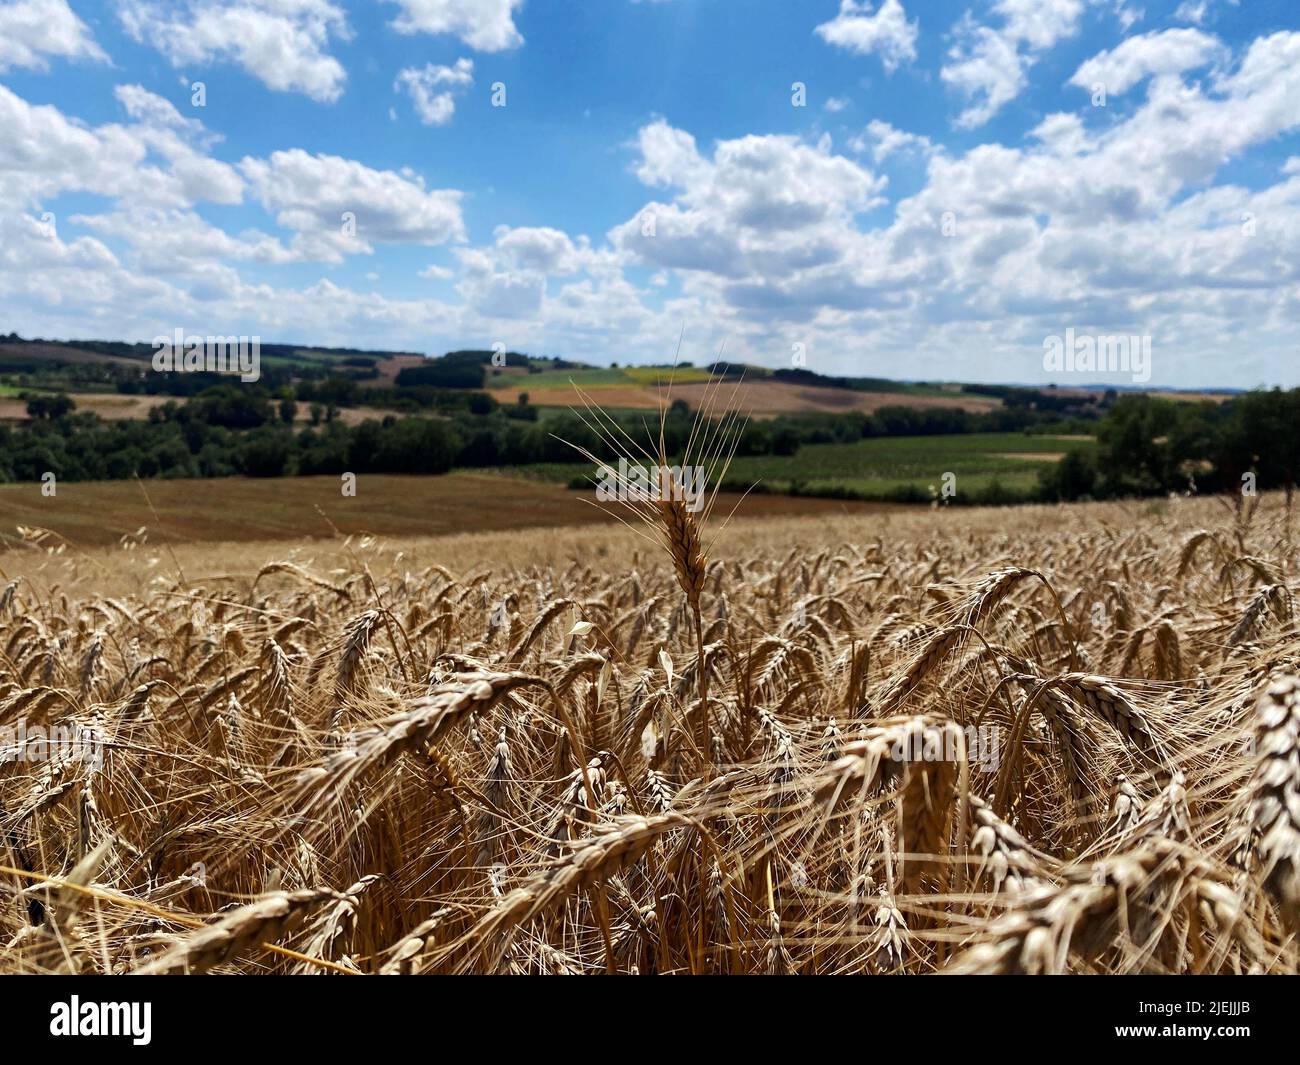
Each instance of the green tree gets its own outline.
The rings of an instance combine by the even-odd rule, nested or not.
[[[76,406],[75,401],[64,392],[51,395],[36,395],[29,399],[26,407],[28,416],[36,420],[56,420],[72,412]]]
[[[1041,494],[1047,499],[1058,501],[1073,501],[1094,496],[1097,489],[1097,468],[1095,460],[1089,452],[1082,449],[1074,449],[1067,452],[1063,458],[1053,466],[1045,469],[1040,475]]]
[[[288,474],[293,450],[293,439],[287,432],[269,430],[251,434],[244,439],[236,455],[236,463],[241,472],[250,477],[278,477]]]

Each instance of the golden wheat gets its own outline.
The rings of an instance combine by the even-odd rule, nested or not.
[[[661,550],[647,552],[631,533],[595,531],[245,549],[244,563],[189,583],[169,553],[143,572],[144,547],[84,559],[32,551],[0,560],[0,972],[387,973],[1295,972],[1300,889],[1300,639],[1294,625],[1294,560],[1283,501],[1266,496],[1244,524],[1208,501],[1029,508],[1015,513],[971,511],[733,526],[706,544],[702,516],[672,505],[649,507]],[[196,548],[177,547],[190,574],[207,573]]]

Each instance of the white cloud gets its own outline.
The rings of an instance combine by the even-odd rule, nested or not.
[[[87,27],[68,6],[67,0],[15,0],[0,6],[0,72],[12,67],[46,70],[48,56],[70,59],[92,59],[106,62],[108,57],[94,40]]]
[[[1084,0],[999,0],[992,8],[1003,20],[997,29],[973,22],[968,15],[958,30],[959,41],[948,51],[949,60],[940,71],[941,78],[972,101],[956,120],[960,128],[973,128],[985,123],[1021,92],[1027,83],[1025,71],[1036,62],[1038,54],[1076,32]]]
[[[699,154],[693,137],[688,133],[670,126],[660,119],[641,129],[638,137],[641,160],[636,170],[637,178],[647,185],[659,186],[684,185],[707,172],[707,165]]]
[[[129,196],[139,204],[179,206],[200,198],[222,203],[238,203],[242,194],[242,181],[233,169],[205,154],[209,138],[200,123],[187,123],[167,102],[136,86],[119,86],[114,92],[133,122],[125,125],[108,124],[92,129],[66,118],[55,106],[30,104],[0,84],[0,197],[11,204],[32,205],[69,191],[86,191],[112,197]]]
[[[291,148],[229,167],[211,154],[218,141],[188,110],[135,85],[117,88],[120,120],[95,127],[0,89],[0,197],[16,208],[0,214],[0,314],[27,334],[147,337],[183,323],[288,340],[433,350],[501,338],[516,350],[553,351],[576,358],[649,360],[670,357],[683,324],[690,358],[725,340],[729,358],[787,366],[791,342],[806,343],[812,368],[828,372],[994,380],[1041,380],[1042,338],[1065,328],[1153,335],[1156,384],[1300,384],[1293,342],[1300,323],[1300,154],[1284,145],[1270,177],[1250,166],[1252,189],[1220,182],[1221,169],[1266,144],[1300,131],[1300,32],[1262,37],[1195,77],[1122,46],[1104,54],[1135,100],[1100,123],[1088,112],[1047,114],[1015,147],[990,142],[956,153],[876,119],[848,143],[860,158],[837,153],[829,139],[753,135],[706,143],[659,119],[639,130],[633,167],[647,201],[597,243],[552,225],[498,226],[484,246],[466,246],[459,193],[427,190],[418,176]],[[457,245],[419,276],[449,284],[450,298],[389,299],[366,283],[271,284],[240,275],[310,258],[332,262],[391,242]],[[236,202],[248,189],[286,231],[228,231],[204,218],[195,200]],[[902,154],[926,166],[920,189],[885,206],[886,182],[866,164]],[[66,191],[109,197],[112,207],[59,218],[57,235],[40,227],[39,216]],[[1060,30],[1041,20],[1015,29],[1018,52]],[[383,285],[420,268],[375,255]],[[343,211],[356,215],[356,235],[342,232]]]
[[[571,274],[578,268],[578,253],[568,235],[559,230],[545,227],[518,227],[498,226],[494,234],[496,247],[515,268],[547,274]]]
[[[549,227],[511,227],[503,225],[496,227],[492,246],[457,249],[456,253],[462,271],[456,289],[469,311],[489,319],[517,322],[523,320],[542,321],[567,318],[565,299],[571,304],[574,292],[585,291],[591,296],[622,285],[628,294],[633,292],[622,277],[617,255],[609,251],[593,251],[585,237],[575,242],[565,232]],[[549,279],[576,275],[586,272],[588,279],[564,287],[556,294],[549,293]],[[431,266],[425,276],[442,278],[447,275]]]
[[[1070,83],[1086,90],[1097,84],[1104,85],[1108,93],[1117,94],[1123,93],[1150,75],[1174,74],[1202,66],[1225,55],[1226,50],[1218,39],[1194,29],[1185,28],[1153,32],[1127,39],[1114,49],[1102,52],[1084,62],[1070,79]]]
[[[122,127],[108,126],[93,131],[67,119],[56,107],[31,104],[0,84],[0,199],[10,205],[31,205],[67,190],[84,190],[110,195],[129,189],[135,169],[143,161],[148,150]]]
[[[850,105],[850,100],[846,97],[828,97],[823,106],[829,112],[835,114],[843,111]]]
[[[457,90],[464,90],[473,84],[473,61],[467,58],[460,58],[453,67],[429,64],[422,68],[405,68],[400,71],[394,85],[395,91],[407,90],[421,123],[427,125],[444,125],[451,121],[455,110],[455,94]]]
[[[541,310],[546,288],[545,276],[535,272],[501,269],[490,251],[483,249],[461,249],[457,253],[462,269],[462,279],[456,286],[457,291],[475,312],[492,319],[520,319],[537,317]]]
[[[856,152],[871,151],[874,162],[878,163],[891,155],[906,151],[916,151],[928,154],[936,149],[927,137],[900,130],[881,120],[871,120],[863,133],[849,140],[849,147]]]
[[[239,165],[255,194],[280,225],[295,232],[293,247],[302,254],[337,262],[342,255],[373,252],[372,242],[436,244],[465,240],[465,231],[460,206],[462,194],[454,190],[425,190],[422,179],[412,173],[374,170],[357,161],[330,155],[312,155],[300,149],[274,152],[268,159],[245,158]]]
[[[233,236],[205,221],[191,209],[159,208],[129,204],[113,212],[96,215],[73,215],[69,221],[121,241],[132,248],[133,263],[148,274],[193,276],[206,274],[210,267],[224,260],[277,264],[295,261],[299,258],[274,237],[255,231]]]
[[[115,86],[114,95],[132,119],[159,127],[170,128],[187,133],[191,136],[211,141],[217,139],[207,134],[200,119],[184,117],[170,101],[138,85],[128,84]]]
[[[1027,83],[1024,71],[1027,63],[1010,37],[985,26],[968,29],[963,45],[952,48],[949,55],[951,61],[942,67],[940,75],[945,82],[976,101],[962,112],[955,123],[961,128],[971,128],[984,124],[1006,104],[1017,96]]]
[[[1022,42],[1030,48],[1037,50],[1051,48],[1057,41],[1075,34],[1083,6],[1082,0],[1000,0],[993,7],[1006,20],[1002,32],[1013,41]]]
[[[136,85],[118,85],[113,92],[136,124],[130,129],[150,151],[168,162],[178,188],[168,201],[190,203],[202,200],[225,204],[241,202],[244,184],[237,171],[232,166],[209,157],[208,150],[222,138],[207,131],[199,120],[182,116],[169,101]]]
[[[391,25],[400,33],[454,34],[466,45],[483,52],[497,52],[517,47],[524,42],[514,23],[514,12],[523,7],[523,0],[386,0],[397,5],[402,9]]]
[[[1144,9],[1128,7],[1122,0],[1117,0],[1115,7],[1115,14],[1122,30],[1126,32],[1137,22],[1141,20],[1145,14]]]
[[[885,181],[846,158],[832,154],[827,140],[813,146],[788,136],[750,136],[718,143],[711,159],[702,158],[690,137],[660,120],[641,130],[639,176],[647,183],[675,188],[673,203],[650,203],[636,216],[612,230],[609,237],[616,250],[654,269],[670,268],[728,280],[732,299],[751,302],[763,298],[758,289],[773,290],[800,277],[833,270],[845,257],[855,215],[878,202]]]
[[[1173,17],[1180,21],[1190,22],[1199,25],[1204,21],[1208,8],[1207,0],[1183,0],[1176,9]]]
[[[221,139],[165,99],[137,85],[119,85],[114,91],[128,121],[87,128],[51,106],[33,106],[0,84],[0,196],[18,209],[0,229],[4,269],[31,275],[0,286],[6,293],[25,293],[53,307],[81,300],[90,311],[109,299],[136,300],[143,291],[157,295],[156,283],[165,279],[204,301],[227,299],[243,285],[231,263],[281,264],[306,260],[340,261],[345,254],[366,253],[378,242],[444,243],[465,238],[458,191],[425,189],[416,174],[374,170],[354,161],[296,151],[276,152],[268,159],[247,158],[236,168],[212,157],[208,150]],[[204,220],[192,207],[198,202],[241,203],[246,185],[294,236],[287,246],[278,238],[252,229],[235,235]],[[91,192],[114,201],[109,209],[65,215],[46,208],[67,192]],[[71,226],[94,232],[95,236],[63,237]],[[353,213],[355,228],[345,226],[344,210]],[[109,247],[124,249],[121,262]],[[53,228],[36,224],[47,215]]]
[[[341,63],[327,52],[332,38],[346,40],[351,35],[342,9],[330,0],[183,0],[179,3],[162,3],[157,0],[119,0],[119,16],[126,31],[136,40],[153,46],[176,67],[225,61],[235,62],[272,89],[302,93],[319,102],[333,102],[342,94],[346,73]]]
[[[683,295],[668,312],[724,332],[734,356],[780,361],[791,340],[807,343],[824,371],[893,373],[905,357],[909,376],[956,375],[989,380],[1041,380],[1041,338],[1067,326],[1153,334],[1156,345],[1155,380],[1169,385],[1299,379],[1287,355],[1300,305],[1300,162],[1281,167],[1280,182],[1258,192],[1206,185],[1224,163],[1300,125],[1300,34],[1282,34],[1253,41],[1234,70],[1214,74],[1206,88],[1183,84],[1174,72],[1152,82],[1146,102],[1116,124],[1090,132],[1076,114],[1047,115],[1023,149],[987,143],[955,157],[881,121],[872,122],[849,146],[878,158],[910,149],[928,156],[928,180],[920,192],[894,205],[892,222],[866,227],[848,186],[826,178],[840,157],[785,137],[723,141],[707,156],[687,133],[657,122],[641,132],[638,174],[673,193],[668,202],[652,202],[609,234],[612,245],[633,261],[678,278]],[[789,187],[788,164],[805,178],[797,199],[827,206],[804,220],[746,208],[751,168],[769,189]],[[1252,351],[1251,360],[1222,361],[1226,340]],[[1241,222],[1248,213],[1259,221],[1258,234],[1244,237]]]
[[[873,14],[869,0],[841,0],[839,12],[835,18],[816,27],[815,32],[828,43],[862,55],[879,53],[886,71],[893,71],[903,62],[915,59],[918,33],[918,21],[907,21],[906,13],[899,0],[885,0]]]
[[[139,308],[143,303],[165,299],[172,289],[165,281],[139,277],[124,267],[101,241],[85,235],[66,240],[56,232],[45,231],[34,219],[15,212],[0,213],[0,306],[6,307],[6,317],[29,335],[60,335],[50,327],[55,320],[77,321],[82,329],[93,328],[100,314]],[[120,328],[125,324],[125,314],[114,323]],[[70,328],[61,335],[71,335]]]

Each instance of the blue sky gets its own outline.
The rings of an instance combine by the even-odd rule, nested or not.
[[[683,357],[704,362],[717,352],[771,366],[789,365],[796,346],[820,372],[993,381],[1123,381],[1125,375],[1045,371],[1044,342],[1064,333],[1151,336],[1151,382],[1175,386],[1300,384],[1300,11],[1284,0],[995,0],[976,3],[909,0],[224,0],[0,0],[0,331],[45,336],[145,339],[177,329],[291,341],[428,351],[493,345],[605,363],[665,361],[684,335]]]

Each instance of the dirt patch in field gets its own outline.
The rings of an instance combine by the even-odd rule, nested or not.
[[[427,361],[423,356],[415,355],[399,355],[382,359],[377,362],[376,367],[379,377],[362,382],[366,387],[383,388],[393,388],[397,376],[401,370],[422,365]]]
[[[147,418],[150,410],[172,399],[183,402],[175,396],[131,395],[112,393],[70,393],[78,412],[92,412],[107,420],[137,420]],[[12,397],[0,398],[0,420],[21,420],[27,417],[26,411],[27,401]]]
[[[1222,403],[1234,398],[1234,393],[1227,393],[1206,391],[1204,392],[1155,392],[1151,394],[1161,398],[1166,398],[1177,401],[1188,402],[1209,402]]]
[[[373,533],[388,536],[428,536],[560,526],[609,525],[617,518],[593,504],[591,493],[488,474],[457,473],[438,477],[360,475],[355,497],[343,497],[340,478],[326,476],[274,479],[155,480],[58,484],[56,497],[43,497],[40,484],[0,485],[0,547],[23,548],[18,526],[51,530],[44,547],[65,540],[75,548],[113,544],[144,526],[148,544],[329,538],[336,534]],[[905,509],[898,505],[750,494],[741,504],[736,516],[748,518],[885,513]],[[740,497],[725,493],[718,498],[715,514],[720,518],[730,513]]]
[[[1016,459],[1035,462],[1055,462],[1064,457],[1064,452],[1040,451],[1036,452],[993,452],[993,457],[1008,459]]]
[[[351,427],[368,420],[382,421],[386,417],[390,415],[397,418],[402,418],[408,416],[401,412],[380,408],[360,407],[358,408],[341,408],[337,413],[336,417],[345,425]],[[309,405],[299,402],[294,423],[296,429],[306,428],[310,426],[310,414]]]

